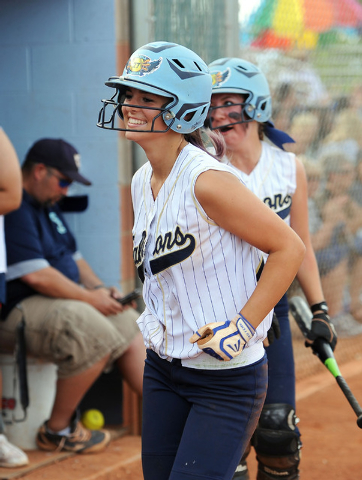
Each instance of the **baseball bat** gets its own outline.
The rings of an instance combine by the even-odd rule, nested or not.
[[[357,417],[357,424],[359,428],[362,428],[362,409],[343,376],[342,376],[330,345],[324,338],[317,338],[313,343],[311,347],[313,352],[334,376],[341,390],[351,406]],[[298,296],[294,296],[289,301],[290,310],[294,318],[304,337],[307,337],[310,330],[313,316],[308,305],[304,299]]]

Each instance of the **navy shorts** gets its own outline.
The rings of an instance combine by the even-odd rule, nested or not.
[[[142,451],[143,474],[145,480],[221,480],[232,479],[241,456],[247,446],[256,427],[265,398],[267,387],[267,363],[266,356],[254,364],[244,367],[222,370],[202,370],[182,367],[180,360],[169,361],[161,359],[155,352],[148,350],[144,374],[143,400]]]

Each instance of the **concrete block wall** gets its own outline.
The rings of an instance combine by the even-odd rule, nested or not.
[[[121,279],[121,236],[120,203],[122,197],[119,186],[118,151],[118,136],[116,132],[99,129],[96,125],[101,98],[109,98],[111,90],[103,84],[112,75],[116,74],[116,59],[115,0],[0,0],[0,123],[12,141],[21,162],[30,146],[41,137],[62,138],[74,145],[81,154],[81,172],[94,183],[91,187],[74,185],[73,194],[89,194],[89,207],[84,213],[66,214],[70,225],[77,237],[80,250],[96,271],[107,284],[118,284]]]

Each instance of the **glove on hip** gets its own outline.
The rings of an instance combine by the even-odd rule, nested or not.
[[[237,324],[230,321],[210,323],[200,328],[190,339],[190,343],[195,343],[206,353],[222,361],[229,361],[239,355],[245,347],[246,343],[253,337],[255,330],[249,322],[240,315],[238,317]]]

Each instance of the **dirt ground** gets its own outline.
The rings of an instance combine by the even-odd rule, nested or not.
[[[362,478],[362,430],[358,428],[356,421],[357,417],[348,403],[332,375],[326,372],[315,377],[312,381],[306,380],[297,384],[297,413],[300,420],[299,426],[302,436],[303,447],[302,452],[302,459],[300,465],[300,480],[353,480]],[[362,403],[362,361],[346,364],[341,370],[356,398]],[[256,468],[255,459],[248,461],[252,480],[256,478]]]

